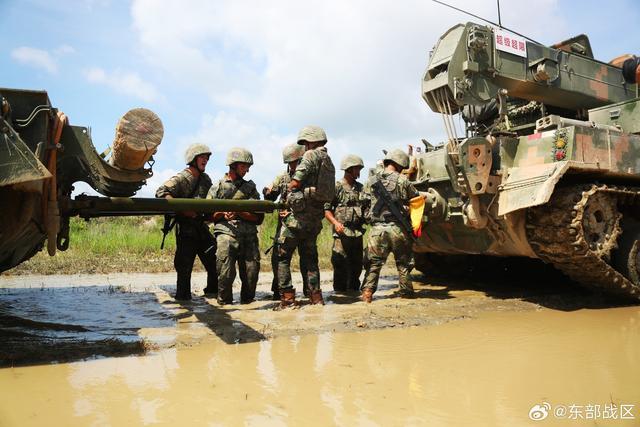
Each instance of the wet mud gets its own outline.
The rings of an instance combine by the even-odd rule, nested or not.
[[[299,308],[276,311],[278,303],[271,300],[271,274],[261,274],[256,301],[249,304],[218,305],[215,300],[202,297],[205,274],[194,274],[194,299],[189,302],[177,302],[170,296],[175,292],[174,274],[135,274],[44,276],[0,276],[0,335],[5,343],[0,350],[0,366],[16,366],[55,362],[67,362],[107,356],[139,355],[164,349],[190,347],[211,342],[230,344],[252,343],[287,336],[438,325],[454,321],[474,319],[485,313],[535,311],[544,307],[562,311],[572,311],[585,308],[602,309],[622,306],[624,302],[612,300],[562,281],[555,276],[542,279],[531,276],[526,280],[516,277],[490,281],[478,277],[452,279],[412,276],[417,298],[403,299],[395,296],[397,277],[387,270],[371,305],[360,302],[357,295],[338,295],[331,290],[330,273],[323,273],[322,285],[326,303],[324,307],[311,305],[302,297],[298,275],[297,290],[303,304]],[[234,289],[237,301],[239,292]]]
[[[456,425],[536,425],[532,417],[545,416],[548,425],[639,425],[640,413],[640,307],[607,298],[553,277],[526,276],[482,278],[477,274],[453,280],[412,276],[418,297],[406,300],[394,296],[398,276],[387,270],[372,304],[359,303],[356,295],[334,295],[326,272],[322,284],[327,304],[323,307],[304,304],[295,310],[273,311],[277,303],[270,299],[270,274],[261,275],[256,302],[221,306],[201,296],[205,275],[194,274],[194,301],[179,304],[169,296],[174,292],[174,274],[136,274],[0,277],[0,332],[3,342],[0,352],[0,426],[76,425]],[[619,418],[626,407],[628,419]]]
[[[640,308],[634,307],[564,311],[547,309],[513,310],[480,314],[477,318],[438,325],[345,332],[324,331],[315,334],[289,335],[243,344],[230,345],[219,339],[209,339],[196,346],[176,346],[139,357],[104,358],[81,362],[0,369],[0,419],[3,426],[48,426],[52,420],[67,426],[102,425],[416,425],[444,426],[459,425],[537,425],[530,417],[537,405],[548,405],[546,425],[637,425],[640,414],[640,365]],[[630,408],[633,419],[603,419],[605,407]],[[579,407],[581,419],[572,419],[555,409]],[[584,419],[590,413],[599,419]]]

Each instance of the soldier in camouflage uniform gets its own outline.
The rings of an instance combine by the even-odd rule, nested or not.
[[[397,149],[388,153],[383,161],[384,169],[372,176],[367,184],[366,190],[371,196],[371,206],[368,212],[368,219],[372,226],[370,230],[365,263],[366,272],[362,286],[362,300],[368,303],[372,302],[372,297],[377,288],[380,271],[390,252],[394,254],[399,277],[399,295],[405,297],[411,297],[413,293],[413,288],[409,278],[410,271],[413,267],[412,244],[410,239],[399,225],[397,220],[386,205],[378,213],[374,212],[374,208],[378,202],[377,198],[371,190],[371,185],[376,181],[380,181],[394,199],[407,207],[411,198],[420,195],[413,185],[400,171],[409,167],[409,156],[401,150]]]
[[[207,284],[204,294],[217,293],[218,284],[216,270],[215,241],[204,221],[204,217],[193,212],[186,212],[176,215],[176,250],[173,263],[177,273],[177,288],[175,296],[176,300],[191,300],[191,275],[196,255],[199,257],[207,272]],[[187,148],[185,155],[185,161],[188,167],[171,178],[156,190],[156,198],[205,198],[211,185],[211,178],[204,172],[211,154],[209,147],[202,144],[193,144]]]
[[[294,249],[299,248],[299,256],[303,258],[307,269],[308,284],[311,304],[324,304],[320,287],[320,278],[318,264],[317,237],[322,228],[322,219],[324,215],[324,203],[332,200],[334,193],[335,169],[325,147],[327,140],[324,130],[316,126],[305,126],[299,133],[297,143],[305,146],[306,151],[287,188],[287,204],[292,212],[285,217],[278,238],[278,278],[282,309],[295,303],[295,293],[291,281],[290,263]],[[330,187],[331,195],[327,195]]]
[[[271,185],[263,189],[263,195],[265,199],[275,201],[279,197],[282,202],[286,202],[287,187],[296,169],[299,162],[303,156],[305,151],[305,147],[294,143],[287,146],[283,149],[283,161],[287,166],[287,171],[277,176]],[[289,210],[285,209],[278,212],[278,221],[275,233],[274,243],[271,249],[271,262],[273,273],[272,288],[274,302],[281,299],[278,286],[278,252],[277,237],[280,231],[282,224],[282,219],[290,214]],[[304,295],[308,296],[307,277],[307,270],[304,264],[305,259],[299,256],[300,264],[300,270],[302,277]],[[300,253],[300,247],[297,252]]]
[[[365,219],[364,214],[368,207],[369,197],[363,190],[363,185],[357,181],[364,166],[362,159],[355,155],[348,155],[341,161],[341,170],[345,170],[343,179],[336,182],[336,192],[333,202],[324,204],[325,217],[333,226],[333,233],[334,241],[331,260],[334,272],[333,277],[333,288],[336,293],[343,293],[349,291],[359,291],[360,287],[359,277],[362,271],[363,253],[363,240]]]
[[[244,304],[254,301],[260,266],[260,257],[257,233],[257,226],[263,221],[263,214],[258,214],[247,212],[218,212],[213,215],[215,225],[214,229],[217,245],[216,255],[219,286],[218,287],[218,301],[220,305],[233,303],[232,287],[236,274],[235,266],[237,261],[241,282],[240,302]],[[211,199],[222,199],[243,200],[252,199],[259,200],[260,196],[253,181],[243,179],[253,163],[253,156],[248,150],[241,148],[233,148],[228,152],[226,164],[230,168],[225,176],[212,186],[207,197]]]

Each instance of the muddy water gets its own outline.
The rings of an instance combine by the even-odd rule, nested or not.
[[[0,369],[0,426],[80,425],[334,425],[534,425],[528,414],[534,404],[549,403],[551,412],[543,423],[571,425],[640,425],[640,307],[565,312],[550,310],[483,314],[477,319],[453,321],[445,325],[344,333],[278,337],[271,340],[242,344],[230,344],[214,339],[196,346],[171,349],[141,357],[110,358],[83,362]],[[604,420],[605,405],[634,405],[630,411],[635,420],[621,421],[619,411],[613,419]],[[581,407],[581,417],[593,416],[597,420],[572,420],[552,413],[561,405]],[[599,413],[586,411],[588,405],[599,406]]]

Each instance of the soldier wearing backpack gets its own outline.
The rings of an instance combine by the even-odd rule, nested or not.
[[[322,228],[322,220],[324,216],[324,204],[333,200],[335,193],[335,169],[325,147],[327,140],[324,130],[317,126],[304,126],[299,133],[297,143],[305,146],[306,151],[287,187],[287,203],[291,213],[284,218],[278,237],[278,282],[281,299],[280,307],[284,308],[295,304],[295,290],[292,285],[290,265],[293,252],[297,247],[307,269],[308,284],[311,304],[324,304],[320,283],[316,239]]]

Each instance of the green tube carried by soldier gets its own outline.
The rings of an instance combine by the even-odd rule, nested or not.
[[[335,196],[332,202],[324,204],[325,217],[333,226],[333,243],[331,260],[333,268],[333,288],[336,293],[356,292],[360,291],[360,282],[359,278],[362,271],[363,261],[363,240],[365,220],[364,214],[369,204],[369,195],[364,192],[363,185],[357,181],[364,166],[363,160],[358,155],[349,154],[342,160],[340,169],[344,171],[344,177],[336,182]]]
[[[279,198],[282,203],[286,203],[287,187],[296,169],[299,162],[303,157],[305,150],[304,146],[294,143],[286,146],[283,150],[283,161],[287,166],[287,170],[283,173],[277,176],[271,184],[267,187],[263,188],[263,195],[265,199],[275,201]],[[271,264],[273,271],[272,289],[274,301],[280,300],[280,295],[278,285],[278,277],[277,273],[278,267],[278,251],[277,238],[282,226],[282,219],[290,214],[289,209],[283,209],[278,212],[278,219],[274,237],[274,242],[272,246],[268,251],[271,251]],[[305,264],[305,258],[299,257],[304,296],[308,296],[307,275],[307,270]],[[300,246],[297,251],[300,253]]]
[[[367,213],[367,220],[371,225],[365,257],[365,274],[361,290],[361,297],[364,302],[370,303],[378,285],[380,272],[390,253],[394,254],[399,277],[399,287],[398,294],[403,297],[412,297],[414,293],[413,288],[409,275],[413,267],[412,244],[413,238],[410,220],[406,208],[412,198],[419,196],[418,192],[406,176],[399,172],[409,167],[409,156],[400,149],[396,149],[388,152],[383,161],[383,169],[374,174],[370,177],[365,190],[370,194],[371,200],[370,207]]]
[[[238,266],[241,283],[240,302],[244,304],[252,302],[255,298],[256,288],[260,266],[260,256],[257,232],[257,227],[262,221],[265,215],[256,213],[244,212],[216,212],[213,216],[214,224],[214,233],[217,245],[218,296],[217,300],[220,305],[233,303],[232,286],[236,276],[236,262]],[[207,197],[213,199],[220,199],[243,200],[252,199],[259,200],[260,196],[253,181],[243,179],[253,164],[253,157],[250,151],[238,147],[230,149],[227,156],[226,164],[229,168],[224,177],[212,185]]]
[[[332,201],[335,194],[335,169],[325,147],[327,140],[324,130],[317,126],[304,126],[299,133],[297,143],[305,146],[306,151],[290,181],[286,198],[291,213],[284,217],[278,238],[278,280],[281,299],[280,307],[284,308],[295,304],[295,291],[292,285],[290,265],[293,252],[297,248],[306,265],[310,300],[312,304],[324,304],[320,283],[320,274],[318,266],[317,237],[322,228],[322,220],[324,216],[324,203]]]
[[[215,246],[215,241],[208,228],[203,215],[198,215],[194,212],[185,212],[175,216],[176,242],[176,250],[174,258],[174,267],[177,273],[177,287],[175,296],[176,300],[191,300],[191,275],[196,255],[200,259],[207,272],[207,283],[204,290],[205,294],[217,292],[218,285],[216,269]],[[169,179],[156,190],[156,198],[205,198],[212,184],[210,177],[204,172],[212,152],[206,144],[191,144],[185,152],[185,161],[188,167]]]

